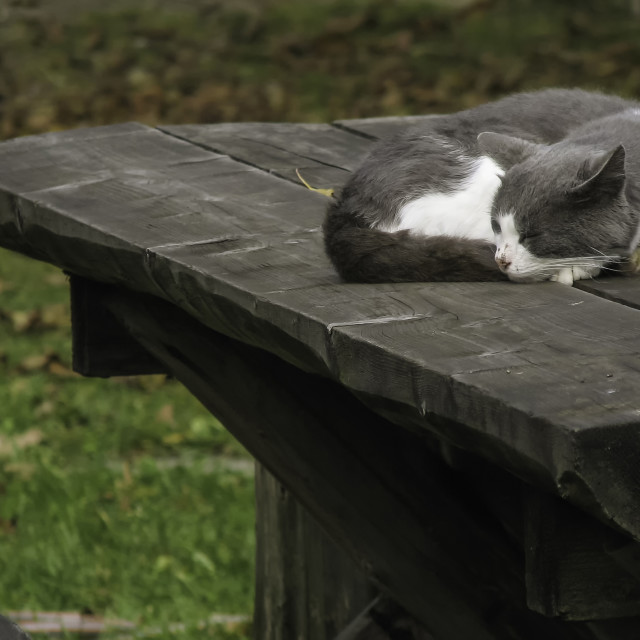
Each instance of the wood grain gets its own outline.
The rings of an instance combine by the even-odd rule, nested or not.
[[[640,314],[623,301],[637,294],[630,283],[625,293],[609,299],[553,283],[525,286],[508,283],[450,284],[347,285],[340,282],[324,254],[320,228],[327,198],[274,174],[276,161],[287,165],[285,144],[279,141],[275,152],[249,165],[154,129],[135,125],[119,125],[95,130],[71,131],[0,144],[0,243],[95,280],[117,283],[165,298],[215,330],[271,352],[300,368],[338,380],[370,407],[401,426],[432,432],[570,500],[640,539],[640,524],[637,432],[640,425]],[[315,130],[302,128],[297,157],[342,170],[337,159],[345,151],[344,135],[365,140],[342,129],[339,136],[326,134],[321,152],[309,148]],[[223,141],[241,133],[242,126],[222,128]],[[293,141],[296,127],[275,132]],[[211,128],[206,144],[215,147],[217,132]]]
[[[640,275],[632,276],[604,276],[591,280],[578,281],[573,285],[580,289],[604,298],[636,309],[640,309]]]
[[[424,124],[428,124],[431,119],[439,117],[432,115],[424,115],[422,116],[411,116],[379,117],[359,119],[339,120],[334,123],[337,126],[346,130],[354,132],[372,139],[379,139],[394,135],[410,127],[418,126]]]
[[[329,125],[316,124],[262,123],[224,123],[213,125],[193,125],[161,126],[161,130],[177,137],[266,170],[279,176],[300,184],[296,169],[315,188],[332,188],[340,186],[361,162],[371,149],[372,141]]]

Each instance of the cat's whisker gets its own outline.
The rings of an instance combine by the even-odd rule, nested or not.
[[[603,255],[601,256],[580,256],[563,258],[555,260],[559,263],[566,264],[571,264],[581,262],[586,262],[596,264],[613,260],[617,257],[613,256],[607,256]]]
[[[587,269],[594,268],[602,268],[609,262],[614,262],[617,260],[613,260],[608,255],[606,258],[594,257],[581,257],[549,260],[545,265],[546,268],[558,269],[573,268],[583,268]]]
[[[593,247],[588,247],[593,251],[601,255],[603,259],[609,262],[621,262],[630,260],[628,256],[606,255],[602,251],[598,250]]]
[[[620,272],[620,268],[603,267],[602,266],[601,270],[606,271],[608,271],[612,273],[618,273]]]

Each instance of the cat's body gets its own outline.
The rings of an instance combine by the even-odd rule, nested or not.
[[[324,227],[327,253],[344,279],[358,282],[499,280],[507,277],[517,281],[559,279],[564,282],[596,274],[606,263],[616,261],[635,249],[640,208],[640,103],[584,91],[556,89],[514,96],[456,114],[429,118],[424,124],[379,144],[346,184],[339,198],[330,205]],[[595,176],[600,169],[604,172],[567,201],[567,191]],[[615,186],[621,189],[607,198],[596,188],[601,184],[610,192]],[[622,182],[610,176],[622,168]],[[597,239],[587,248],[586,236]],[[596,231],[591,233],[587,220]]]

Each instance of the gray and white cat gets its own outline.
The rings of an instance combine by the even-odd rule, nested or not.
[[[462,112],[429,118],[421,125],[379,144],[346,184],[337,200],[331,202],[324,226],[327,253],[343,279],[354,282],[511,280],[522,283],[549,279],[571,284],[576,280],[595,276],[608,265],[626,260],[640,241],[640,103],[581,90],[551,89],[538,92],[519,94]]]

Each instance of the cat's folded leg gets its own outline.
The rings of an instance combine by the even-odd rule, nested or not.
[[[551,276],[550,280],[552,281],[571,286],[574,281],[574,277],[573,270],[570,266],[569,268],[560,269],[557,273]]]
[[[572,276],[574,282],[578,280],[589,279],[593,278],[600,273],[600,267],[596,266],[585,268],[576,266],[572,266]]]
[[[561,269],[555,274],[551,276],[550,280],[571,286],[574,282],[578,280],[591,278],[598,274],[599,270],[598,268],[588,270],[581,267],[574,266]]]

